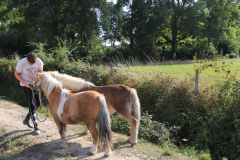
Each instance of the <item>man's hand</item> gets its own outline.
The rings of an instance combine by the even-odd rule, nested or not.
[[[23,84],[24,85],[28,88],[33,88],[29,85],[32,85],[30,83],[26,82],[22,82]]]

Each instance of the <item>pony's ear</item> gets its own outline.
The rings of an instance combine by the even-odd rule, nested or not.
[[[54,74],[50,71],[49,70],[50,75],[54,77]]]
[[[38,76],[42,76],[42,73],[40,72],[38,72]]]

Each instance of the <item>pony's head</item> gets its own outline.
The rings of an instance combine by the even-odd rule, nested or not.
[[[37,90],[38,90],[42,89],[46,95],[48,97],[52,91],[54,87],[62,89],[62,84],[58,81],[48,72],[41,72],[43,73],[38,73],[38,76],[35,82],[34,88]]]

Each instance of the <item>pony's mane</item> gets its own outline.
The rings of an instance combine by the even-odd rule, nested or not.
[[[94,84],[88,81],[83,80],[85,79],[75,77],[65,74],[56,73],[52,72],[56,79],[61,82],[63,87],[68,89],[72,91],[78,91],[82,89],[89,88],[92,86],[96,86]]]
[[[62,89],[62,84],[58,81],[57,80],[57,79],[52,76],[51,75],[49,72],[42,72],[43,78],[42,83],[45,84],[45,88],[44,88],[46,96],[48,97],[52,91],[55,87],[58,88]]]

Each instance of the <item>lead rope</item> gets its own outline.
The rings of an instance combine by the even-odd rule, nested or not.
[[[29,107],[30,113],[32,121],[35,127],[39,130],[43,132],[47,132],[45,131],[44,131],[38,128],[38,127],[34,121],[33,122],[33,117],[30,104],[29,90],[28,89],[28,93]],[[35,110],[36,111],[37,111],[36,102],[34,94],[33,89],[31,89],[32,91],[32,95],[33,103]],[[45,120],[44,121],[40,121],[38,118],[37,113],[36,114],[37,119],[41,122],[43,122],[47,119],[48,115],[48,112],[47,114],[47,116]],[[48,104],[47,106],[47,111],[48,111]]]
[[[49,116],[49,111],[48,113],[49,107],[47,99],[45,99],[45,103],[47,107],[47,114],[45,119],[41,121],[38,117],[36,114],[36,116],[39,121],[42,122],[46,121]],[[37,109],[36,105],[36,101],[34,91],[35,90],[31,89],[32,93],[33,101],[35,110],[37,111],[37,110],[36,107]],[[41,99],[40,101],[40,106],[42,106]],[[40,92],[39,92],[40,94],[42,93]]]

